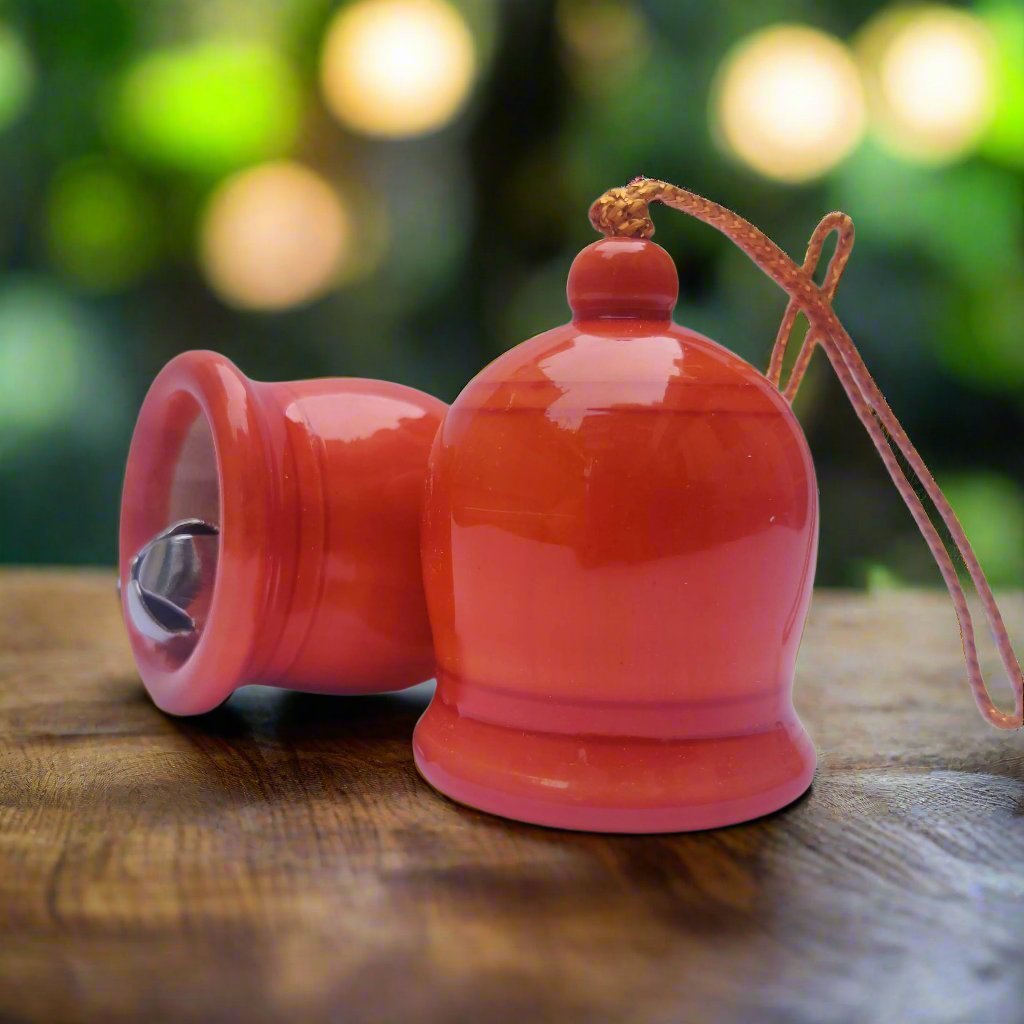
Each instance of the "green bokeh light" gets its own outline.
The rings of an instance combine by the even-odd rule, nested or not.
[[[940,340],[940,354],[945,365],[964,380],[983,389],[999,393],[1024,387],[1024,345],[1022,341],[1022,326],[1024,322],[1024,281],[1018,276],[996,278],[970,289],[965,294],[951,298],[946,330]]]
[[[865,588],[870,593],[881,593],[905,588],[907,584],[899,574],[886,564],[874,561],[867,561],[861,564],[861,569]]]
[[[996,107],[993,120],[983,142],[983,150],[993,157],[1013,165],[1024,167],[1024,9],[1018,0],[996,0],[979,6],[979,11],[991,31],[996,47]]]
[[[940,332],[930,335],[931,344],[947,368],[963,380],[987,390],[1002,392],[1024,385],[1024,354],[1020,326],[1024,319],[1024,210],[1020,180],[1000,169],[978,162],[940,169],[921,169],[901,162],[867,144],[837,173],[834,200],[853,216],[859,234],[868,239],[871,247],[925,257],[945,280],[945,308]]]
[[[79,450],[109,451],[113,438],[121,439],[133,410],[121,366],[113,359],[104,324],[93,315],[88,306],[72,297],[58,282],[40,275],[19,274],[8,278],[0,287],[0,466],[24,462],[24,451],[39,450],[44,463],[69,446],[71,433]]]
[[[32,279],[15,278],[0,290],[0,434],[0,456],[13,435],[32,433],[49,427],[69,417],[86,370],[88,346],[83,336],[83,327],[73,303],[53,287]]]
[[[1024,581],[1024,491],[1010,479],[993,473],[973,473],[943,481],[942,485],[946,495],[971,541],[973,549],[993,586],[1020,586]]]
[[[261,44],[206,42],[198,45],[153,53],[141,59],[124,78],[115,107],[115,130],[125,145],[140,156],[174,168],[203,173],[216,173],[285,153],[295,140],[299,126],[302,100],[294,71],[279,53]]]
[[[28,53],[20,38],[6,25],[0,24],[0,129],[5,128],[20,114],[26,103],[32,88],[34,77],[33,67]]]
[[[1024,226],[1020,184],[997,169],[977,163],[942,169],[921,169],[888,156],[872,145],[864,145],[837,173],[833,201],[852,215],[859,231],[870,236],[874,244],[886,244],[923,253],[964,282],[978,284],[1019,271]]]
[[[133,281],[152,266],[159,251],[158,218],[154,203],[141,184],[115,163],[95,156],[63,168],[51,187],[47,207],[47,239],[51,255],[56,265],[86,287],[101,290],[115,290]]]

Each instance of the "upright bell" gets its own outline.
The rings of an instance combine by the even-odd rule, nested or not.
[[[429,783],[456,801],[515,819],[565,828],[621,832],[676,831],[726,825],[768,813],[794,800],[810,785],[816,756],[790,701],[794,666],[814,578],[818,521],[816,479],[806,440],[787,402],[759,371],[714,342],[671,321],[679,287],[675,267],[665,250],[645,239],[607,238],[586,248],[574,261],[567,285],[573,320],[501,355],[466,387],[447,413],[429,462],[422,545],[425,585],[438,662],[438,690],[414,735],[415,762]]]

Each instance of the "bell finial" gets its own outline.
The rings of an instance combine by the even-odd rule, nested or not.
[[[643,319],[669,319],[678,298],[678,276],[674,262],[668,253],[656,243],[643,239],[617,236],[601,239],[582,250],[571,265],[567,285],[567,296],[575,319],[637,317]]]

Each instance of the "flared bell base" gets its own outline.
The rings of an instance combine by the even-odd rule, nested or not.
[[[811,784],[816,761],[813,745],[795,714],[760,731],[734,735],[693,738],[659,738],[543,732],[497,725],[464,715],[438,695],[417,725],[413,741],[416,766],[429,785],[458,803],[515,820],[557,828],[611,833],[665,833],[709,829],[751,820],[780,809],[802,795]],[[685,708],[666,718],[685,721]]]

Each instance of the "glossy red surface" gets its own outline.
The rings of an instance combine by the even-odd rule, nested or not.
[[[362,693],[401,688],[431,677],[433,656],[419,564],[419,529],[424,477],[429,450],[446,406],[435,398],[398,384],[360,379],[331,379],[264,384],[247,379],[228,359],[211,352],[189,352],[172,360],[156,378],[141,409],[129,453],[122,503],[120,549],[122,596],[131,559],[148,540],[179,519],[196,516],[219,525],[219,558],[211,596],[198,610],[196,635],[161,643],[144,634],[124,615],[140,673],[156,704],[175,714],[199,713],[217,706],[238,686],[253,682],[331,693]]]
[[[761,373],[717,344],[670,321],[677,290],[675,266],[663,249],[648,241],[610,238],[587,247],[574,262],[568,283],[573,322],[527,341],[492,363],[470,383],[450,408],[431,454],[422,542],[425,584],[438,662],[438,692],[414,734],[416,761],[427,781],[456,800],[506,816],[548,825],[608,831],[664,831],[710,827],[753,817],[785,805],[809,786],[815,755],[791,704],[793,669],[812,589],[817,543],[817,495],[813,466],[803,434],[787,403]]]

